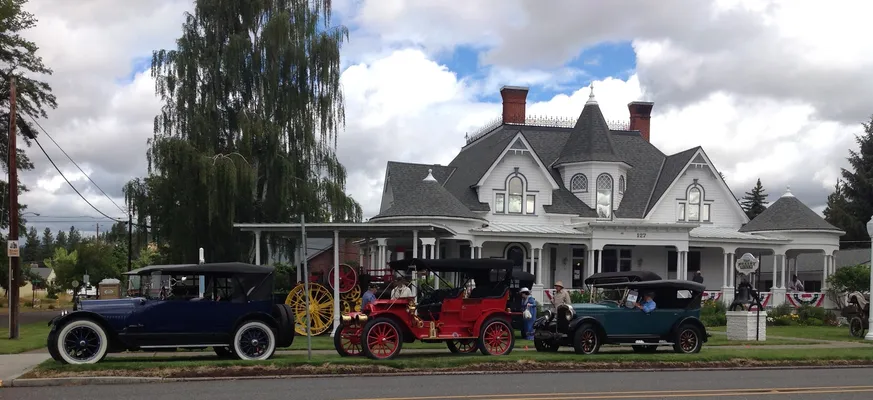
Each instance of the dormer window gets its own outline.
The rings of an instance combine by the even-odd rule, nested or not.
[[[583,174],[575,174],[570,181],[570,188],[571,192],[576,193],[588,193],[588,182],[587,177]]]
[[[515,172],[507,177],[505,188],[494,192],[494,213],[525,214],[534,215],[536,208],[536,191],[529,190],[525,177],[518,172],[518,167]]]
[[[626,188],[625,185],[625,180],[624,176],[620,176],[619,178],[618,187],[618,193],[620,194],[624,194]]]
[[[703,187],[697,183],[696,178],[693,183],[686,189],[686,195],[684,199],[679,199],[678,206],[678,221],[697,222],[710,222],[710,211],[712,200],[706,200],[704,195],[705,191]]]
[[[596,201],[596,207],[599,218],[611,218],[611,214],[613,201],[613,178],[608,174],[605,173],[598,176],[596,183],[597,196]]]

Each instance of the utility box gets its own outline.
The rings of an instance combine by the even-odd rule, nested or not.
[[[121,294],[120,287],[121,285],[119,279],[103,279],[98,285],[98,299],[121,299]]]

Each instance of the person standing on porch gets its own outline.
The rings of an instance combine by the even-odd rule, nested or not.
[[[537,309],[537,305],[536,300],[532,297],[529,288],[521,288],[520,293],[522,298],[523,314],[523,326],[522,333],[527,340],[534,340],[534,335],[533,324],[536,319]]]
[[[792,283],[789,288],[790,289],[795,292],[804,292],[805,289],[803,284],[796,274],[792,276]]]
[[[697,270],[693,278],[692,277],[692,281],[701,284],[703,284],[704,280],[704,278],[703,278],[700,270]]]
[[[562,281],[557,281],[554,286],[555,288],[555,292],[552,298],[552,303],[556,310],[561,305],[566,305],[570,306],[572,303],[569,293],[564,288]]]

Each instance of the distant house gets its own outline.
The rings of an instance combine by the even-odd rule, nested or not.
[[[39,277],[37,282],[29,282],[24,286],[19,289],[20,297],[25,298],[33,297],[34,290],[36,290],[37,294],[45,292],[46,284],[54,281],[56,277],[53,269],[36,263],[31,263],[31,272],[35,273]]]

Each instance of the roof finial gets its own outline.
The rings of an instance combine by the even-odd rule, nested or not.
[[[598,104],[595,98],[594,91],[594,86],[593,82],[591,82],[589,88],[590,88],[590,92],[588,102],[587,100],[586,104]]]
[[[784,197],[794,197],[790,189],[790,185],[787,185],[785,193],[781,196]]]
[[[435,182],[437,181],[432,174],[432,169],[428,169],[428,175],[422,180],[425,181],[431,181]]]

